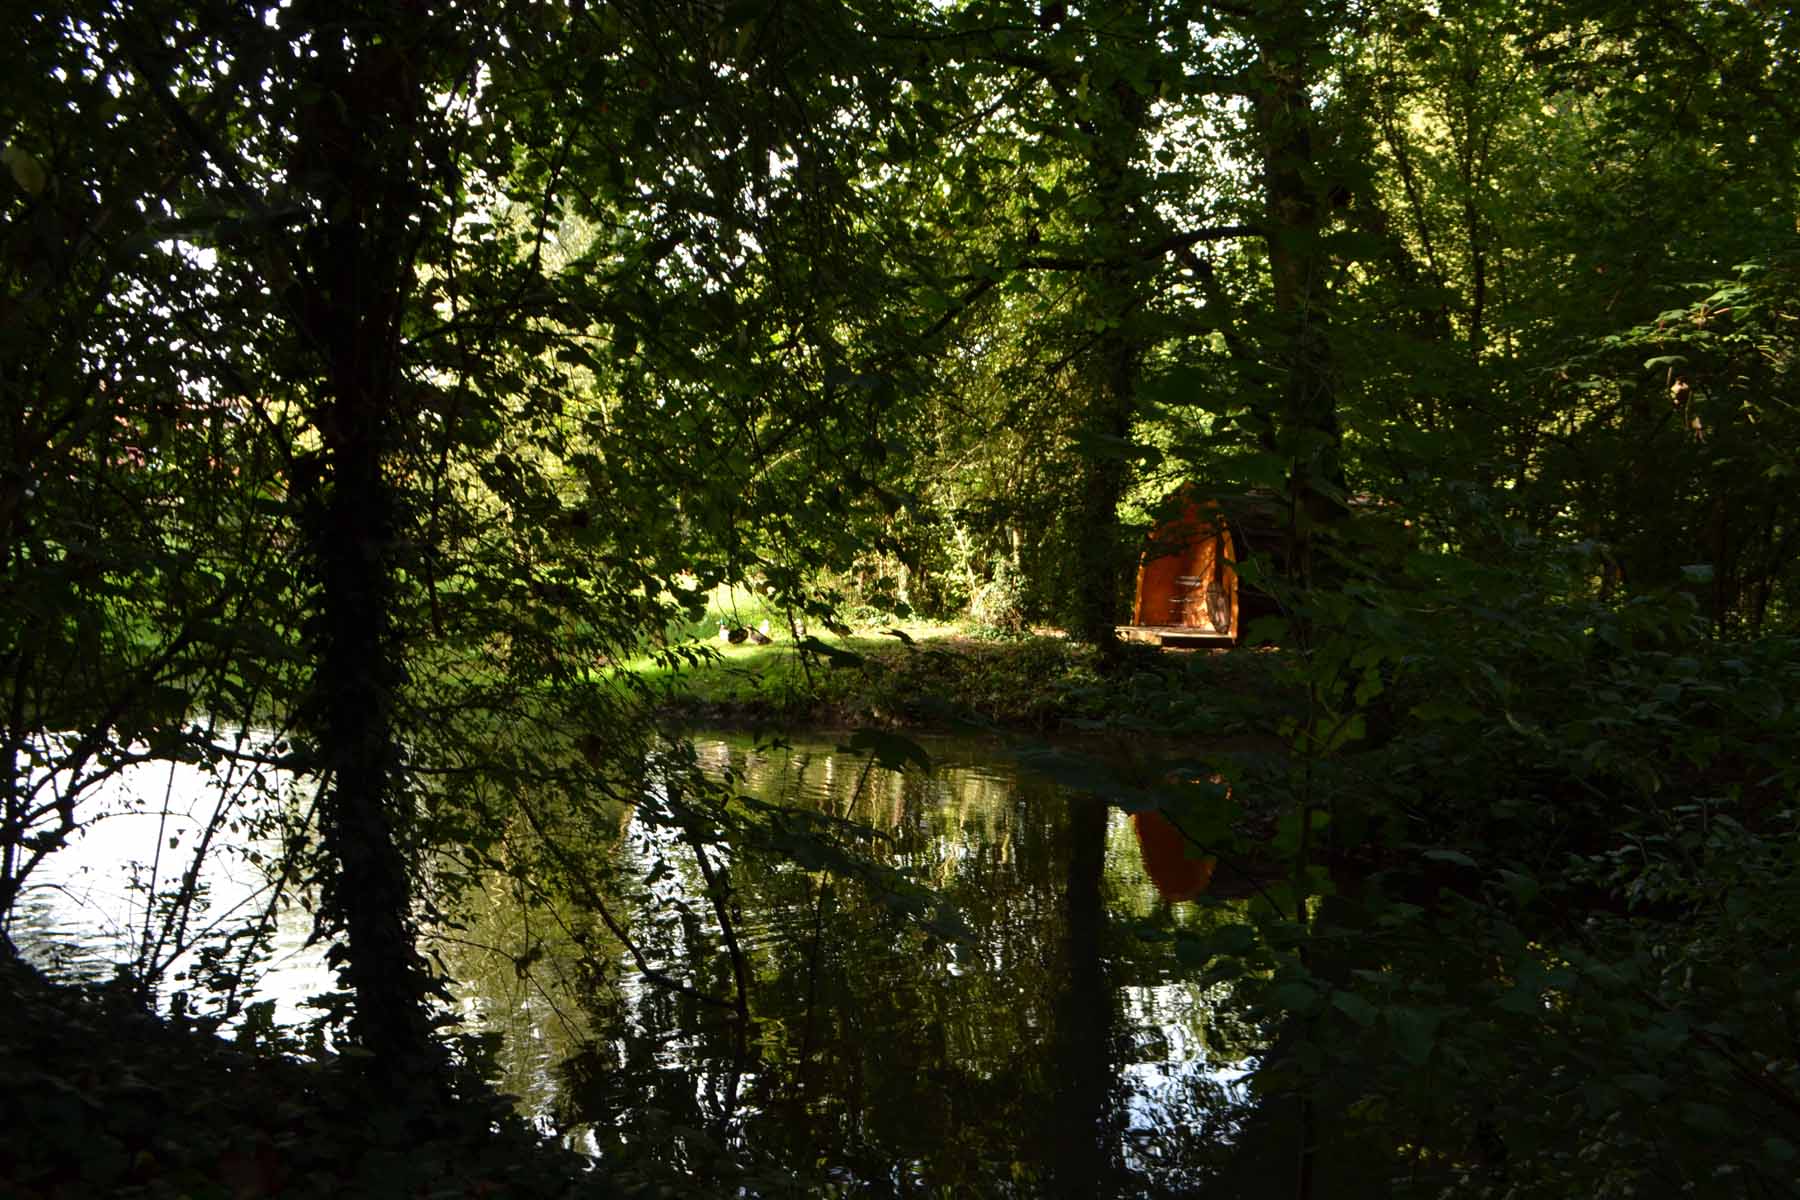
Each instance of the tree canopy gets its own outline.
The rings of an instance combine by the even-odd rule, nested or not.
[[[1049,623],[1098,648],[1102,674],[1129,675],[1116,635],[1144,534],[1178,492],[1278,512],[1279,537],[1236,564],[1282,616],[1254,636],[1279,645],[1296,707],[1267,722],[1286,750],[1262,794],[1285,797],[1286,893],[1255,952],[1191,943],[1280,1033],[1271,1076],[1323,1130],[1384,1105],[1423,1124],[1386,1151],[1453,1158],[1465,1183],[1498,1166],[1486,1132],[1508,1129],[1516,1178],[1550,1196],[1597,1161],[1513,1100],[1446,1104],[1390,1069],[1373,1101],[1348,1082],[1365,1064],[1324,1032],[1375,1031],[1399,1063],[1465,1065],[1489,1080],[1590,1069],[1620,1111],[1655,1107],[1647,1055],[1691,1055],[1695,1094],[1674,1124],[1617,1124],[1613,1149],[1679,1145],[1678,1176],[1738,1098],[1786,1125],[1800,1109],[1794,1054],[1747,1016],[1764,1003],[1793,1018],[1791,823],[1797,608],[1800,27],[1780,5],[1702,0],[1098,0],[1091,4],[628,0],[458,4],[88,0],[7,13],[0,156],[0,942],[31,874],[83,827],[105,783],[138,762],[240,763],[308,778],[317,804],[279,877],[316,891],[354,1042],[389,1083],[449,1087],[434,1003],[444,984],[418,945],[520,825],[551,846],[661,781],[655,688],[622,665],[645,654],[676,667],[708,653],[687,631],[721,584],[755,588],[825,662],[856,660],[824,639],[850,612],[963,615],[1011,632]],[[796,843],[699,792],[675,822],[707,872],[709,846]],[[1368,898],[1335,895],[1323,856],[1399,853],[1436,865]],[[1514,1026],[1576,1039],[1610,1020],[1631,1026],[1584,1065],[1548,1050],[1514,1069],[1498,1047]],[[1441,936],[1476,999],[1451,997],[1419,967]],[[1770,1134],[1745,1194],[1770,1194],[1794,1143]],[[1338,935],[1378,942],[1383,966],[1335,956]],[[1190,712],[1181,681],[1147,692],[1157,712]],[[855,871],[856,857],[816,829],[808,851]],[[1767,975],[1708,979],[1739,953]],[[1207,829],[1242,814],[1208,791]],[[1452,903],[1418,903],[1446,870]],[[535,869],[581,874],[550,848]]]

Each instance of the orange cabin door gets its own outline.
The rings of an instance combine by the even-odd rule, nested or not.
[[[1138,571],[1135,625],[1177,627],[1230,637],[1237,635],[1237,576],[1229,564],[1234,552],[1230,532],[1222,524],[1212,504],[1205,506],[1214,512],[1202,513],[1200,506],[1189,504],[1180,516],[1165,523],[1152,534]]]

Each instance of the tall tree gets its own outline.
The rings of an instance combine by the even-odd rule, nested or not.
[[[454,84],[471,65],[451,38],[468,33],[431,19],[423,4],[358,8],[303,1],[284,14],[295,127],[284,173],[305,222],[294,242],[274,248],[293,265],[288,317],[300,344],[310,351],[319,383],[308,397],[308,416],[321,445],[297,470],[299,522],[318,586],[309,635],[315,673],[303,708],[326,781],[321,807],[322,846],[336,864],[325,889],[325,910],[344,926],[344,974],[356,997],[353,1031],[397,1075],[432,1061],[432,1043],[424,999],[434,990],[416,944],[410,871],[396,832],[406,796],[394,712],[402,671],[394,643],[396,577],[402,566],[394,459],[403,415],[402,333],[426,241],[448,211],[419,184],[436,147],[421,143],[423,116],[433,90]]]
[[[430,1077],[433,979],[416,947],[428,845],[460,841],[478,858],[525,784],[581,797],[629,777],[644,722],[608,720],[617,707],[596,667],[637,648],[712,582],[758,569],[799,598],[810,567],[853,551],[835,517],[855,500],[891,389],[845,336],[884,319],[879,289],[859,289],[845,250],[862,217],[853,156],[870,151],[838,118],[860,104],[880,126],[886,106],[878,74],[831,76],[865,40],[853,14],[819,5],[796,27],[713,7],[492,5],[453,10],[303,3],[274,8],[114,7],[29,27],[34,53],[74,81],[9,140],[10,234],[28,249],[82,170],[104,191],[97,214],[72,213],[76,270],[10,311],[41,329],[98,310],[118,328],[111,354],[91,318],[49,348],[83,372],[43,423],[15,424],[11,581],[26,585],[68,571],[70,502],[27,505],[46,442],[63,435],[73,483],[97,491],[121,444],[170,409],[170,442],[219,484],[207,500],[241,518],[256,553],[197,599],[183,558],[136,576],[163,644],[140,655],[141,627],[127,622],[109,642],[74,620],[81,670],[119,670],[70,771],[98,753],[110,773],[139,731],[181,722],[200,666],[220,680],[272,677],[258,657],[306,668],[240,711],[296,711],[310,745],[292,764],[319,777],[321,925],[354,998],[352,1033],[392,1077]],[[46,616],[24,601],[7,608],[15,688],[6,899],[40,853],[76,827],[65,806],[21,795],[58,712],[30,701]],[[218,641],[220,610],[265,603],[300,620],[299,638],[227,639],[242,658],[195,656]],[[121,607],[103,601],[138,565],[116,556],[93,567],[95,611],[116,622]],[[231,417],[243,426],[241,460],[221,457],[195,435]],[[278,596],[258,593],[251,569],[271,573],[287,547],[300,550]],[[16,390],[42,350],[19,340],[3,365]],[[113,370],[130,371],[132,405],[109,425]],[[159,319],[191,310],[197,361]],[[154,546],[175,528],[151,507],[141,540]],[[141,262],[162,237],[174,287]],[[135,124],[109,116],[108,92],[128,97]],[[88,153],[62,127],[101,131]]]

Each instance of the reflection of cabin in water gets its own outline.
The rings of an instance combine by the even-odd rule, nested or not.
[[[1185,485],[1163,506],[1169,513],[1150,533],[1140,560],[1131,623],[1118,629],[1121,639],[1171,646],[1229,645],[1237,642],[1246,619],[1269,609],[1265,597],[1241,586],[1232,564],[1253,551],[1268,551],[1278,544],[1279,510],[1272,497],[1248,496],[1205,499],[1192,484]]]
[[[1139,845],[1141,859],[1147,875],[1161,897],[1170,903],[1190,900],[1208,890],[1215,866],[1213,857],[1192,857],[1187,839],[1177,827],[1158,811],[1146,811],[1132,814],[1130,820]]]

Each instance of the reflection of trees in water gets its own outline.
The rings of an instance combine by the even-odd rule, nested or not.
[[[735,852],[730,861],[731,914],[749,963],[753,1029],[742,1041],[728,1011],[643,983],[616,942],[584,932],[606,977],[589,980],[579,996],[586,1020],[548,1035],[547,996],[530,992],[507,961],[488,972],[492,988],[526,998],[534,1015],[515,1025],[511,1080],[540,1078],[546,1060],[563,1051],[557,1118],[610,1161],[698,1194],[782,1194],[840,1186],[857,1195],[902,1195],[936,1188],[967,1195],[1168,1194],[1197,1176],[1206,1154],[1188,1147],[1223,1096],[1202,1065],[1161,1060],[1205,1052],[1209,1036],[1200,991],[1179,983],[1166,944],[1143,943],[1118,918],[1152,904],[1125,820],[1093,802],[1071,805],[1048,786],[938,748],[934,774],[867,772],[859,759],[822,750],[759,751],[743,743],[703,741],[695,757],[710,773],[734,772],[744,791],[792,806],[817,808],[880,830],[871,852],[888,865],[914,870],[958,906],[973,935],[949,945],[898,919],[870,885],[804,869],[787,856]],[[646,960],[704,993],[729,995],[731,970],[693,858],[637,817],[616,850],[619,882],[607,894]],[[527,974],[565,967],[552,948]],[[585,928],[570,904],[569,925]]]
[[[664,999],[640,996],[622,1053],[576,1063],[588,1083],[589,1117],[618,1130],[623,1150],[647,1150],[671,1167],[694,1170],[705,1153],[690,1136],[655,1145],[666,1113],[710,1131],[712,1147],[736,1146],[753,1162],[805,1173],[821,1158],[867,1194],[902,1193],[924,1185],[989,1192],[995,1179],[1010,1179],[1019,1129],[1029,1127],[1032,1104],[1018,1084],[1050,1021],[1047,964],[1036,948],[1053,940],[1044,928],[1055,907],[1026,902],[1053,891],[1054,831],[1039,813],[1022,829],[1020,815],[1050,809],[1048,795],[995,805],[953,767],[930,778],[861,773],[860,764],[834,755],[795,753],[790,771],[775,770],[752,754],[737,764],[747,787],[790,803],[808,803],[882,830],[875,857],[943,884],[978,935],[965,945],[934,945],[923,932],[898,925],[861,883],[829,880],[780,861],[738,857],[731,882],[743,901],[754,964],[755,1059],[735,1117],[721,1120],[697,1107],[671,1106],[670,1098],[720,1094],[719,1075],[735,1067],[725,1029],[690,1026]]]
[[[1106,917],[1101,895],[1106,850],[1107,810],[1099,801],[1077,797],[1068,808],[1061,984],[1055,993],[1051,1058],[1048,1065],[1054,1076],[1043,1157],[1048,1169],[1048,1184],[1057,1195],[1112,1194],[1111,1178],[1118,1173],[1118,1107],[1111,1096],[1118,1021],[1102,951]]]
[[[508,885],[512,881],[497,878],[464,900],[468,907],[460,931],[439,930],[430,942],[459,982],[456,1012],[467,1030],[499,1034],[488,1076],[501,1092],[520,1097],[534,1111],[546,1110],[556,1093],[555,1066],[586,1038],[587,1014],[578,997],[583,989],[577,949],[559,925]]]

